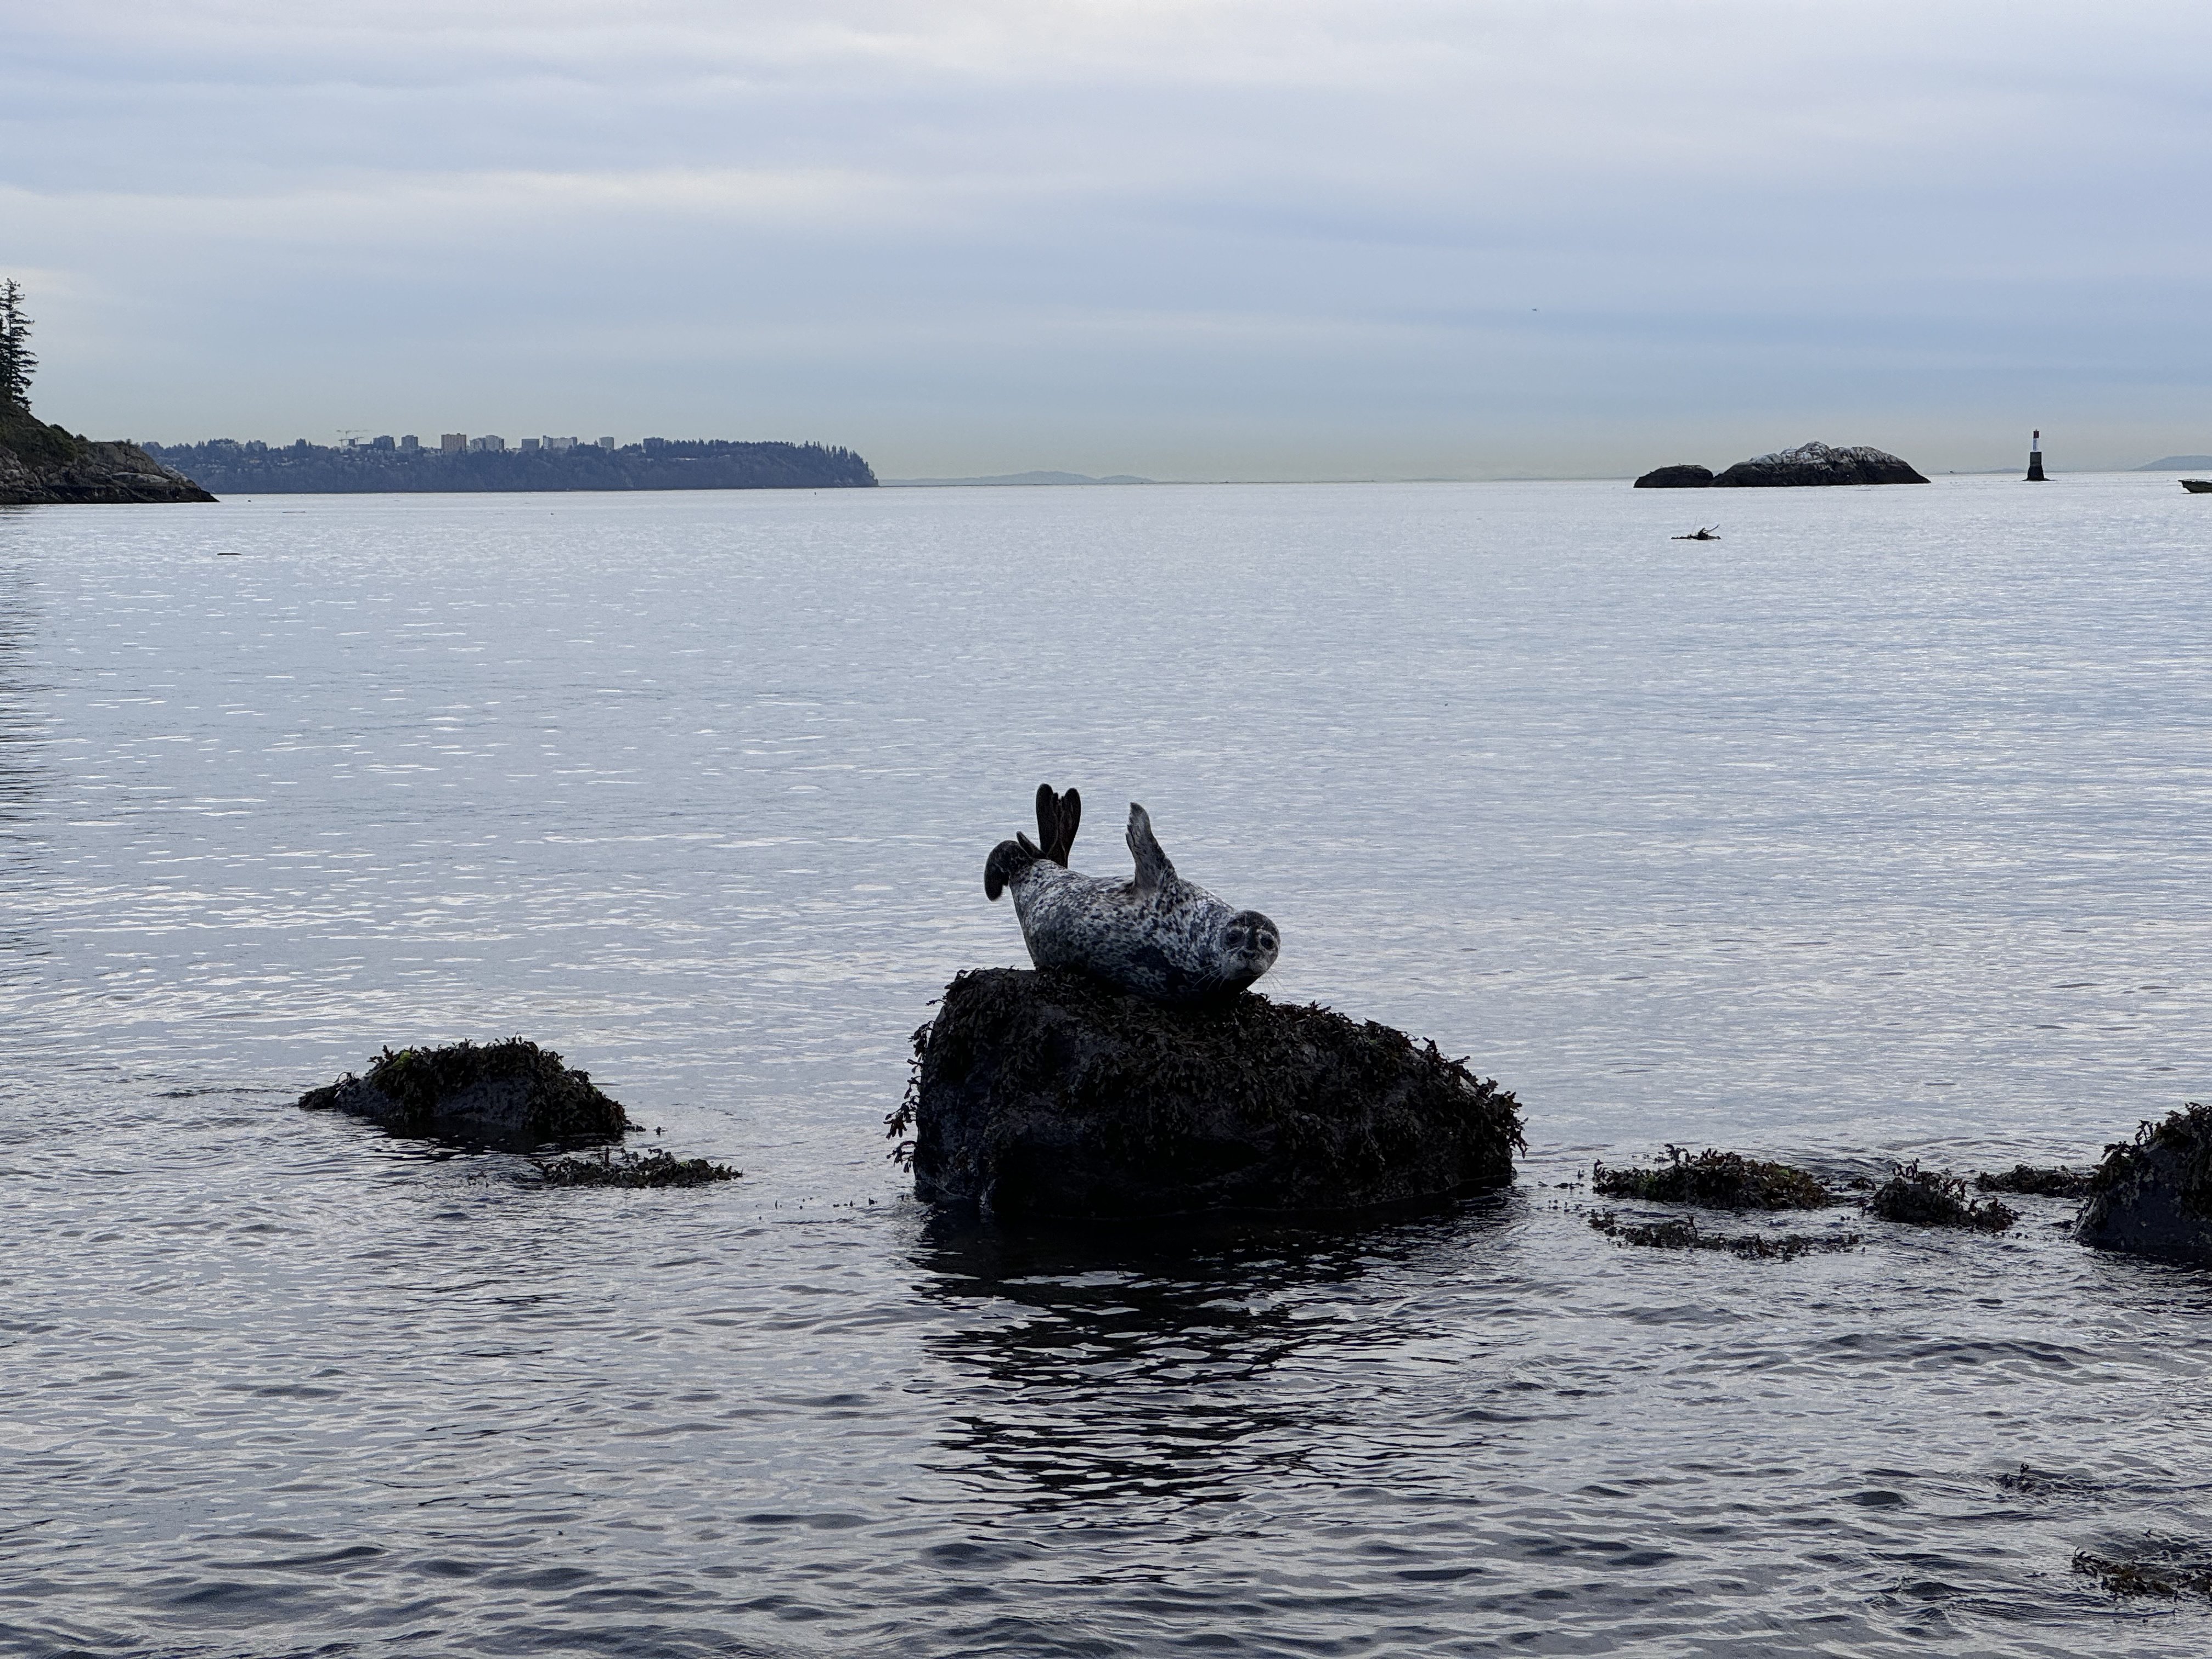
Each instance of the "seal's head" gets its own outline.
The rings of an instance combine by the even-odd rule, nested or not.
[[[1224,980],[1242,990],[1266,974],[1273,966],[1279,951],[1279,933],[1275,924],[1262,913],[1248,909],[1230,914],[1221,925],[1217,939],[1217,949]]]

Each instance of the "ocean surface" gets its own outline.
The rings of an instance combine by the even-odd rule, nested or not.
[[[2089,1159],[2212,1085],[2212,502],[2143,475],[1685,496],[1613,483],[331,498],[0,511],[0,1652],[49,1656],[2199,1655],[2212,1648],[2205,1601],[2116,1600],[2069,1566],[2075,1554],[2212,1555],[2212,1275],[2081,1249],[2050,1200],[2000,1237],[1917,1232],[1838,1211],[1787,1224],[1863,1231],[1860,1250],[1787,1262],[1626,1249],[1589,1227],[1589,1165],[1710,1144],[1871,1176],[1911,1156],[1960,1170]],[[1438,1215],[1370,1225],[1015,1237],[931,1219],[884,1154],[913,1032],[957,969],[1024,960],[1011,907],[984,901],[982,861],[1048,780],[1087,798],[1077,866],[1119,872],[1122,803],[1144,801],[1182,872],[1281,924],[1285,954],[1262,989],[1431,1036],[1519,1095],[1532,1146],[1517,1188]],[[632,1194],[538,1188],[523,1159],[394,1138],[292,1102],[391,1045],[514,1035],[555,1046],[653,1126],[643,1140],[746,1171],[720,1188]]]

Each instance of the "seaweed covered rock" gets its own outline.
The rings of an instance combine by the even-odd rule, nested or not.
[[[1685,1203],[1718,1208],[1774,1210],[1820,1208],[1837,1202],[1835,1196],[1815,1176],[1784,1164],[1747,1158],[1740,1154],[1708,1149],[1692,1158],[1682,1147],[1667,1146],[1668,1164],[1651,1169],[1626,1169],[1594,1164],[1592,1180],[1594,1190],[1602,1195],[1657,1201]]]
[[[1524,1146],[1515,1097],[1392,1028],[1248,994],[1213,1008],[1170,1008],[1072,975],[996,969],[961,973],[946,990],[935,1020],[915,1034],[915,1078],[907,1103],[890,1121],[895,1134],[911,1127],[916,1195],[937,1204],[972,1204],[995,1219],[1109,1219],[1227,1211],[1317,1214],[1431,1201],[1511,1182],[1513,1153]]]
[[[567,1067],[558,1054],[519,1037],[481,1047],[465,1041],[447,1047],[383,1050],[362,1078],[349,1073],[337,1083],[307,1091],[297,1103],[305,1109],[337,1109],[373,1120],[399,1133],[459,1139],[501,1146],[536,1146],[545,1142],[614,1138],[634,1127],[622,1106],[592,1085],[586,1073]]]
[[[2091,1190],[2092,1174],[2063,1166],[2041,1167],[2019,1164],[2009,1170],[1978,1173],[1973,1186],[1980,1192],[2061,1198],[2081,1198]]]
[[[1870,1212],[1882,1218],[1907,1224],[1999,1231],[2010,1228],[2018,1219],[2017,1213],[1995,1198],[1977,1202],[1967,1200],[1965,1178],[1942,1171],[1922,1170],[1917,1160],[1898,1167],[1867,1202]]]
[[[701,1158],[679,1158],[658,1147],[641,1153],[605,1147],[596,1155],[532,1159],[544,1185],[550,1187],[599,1187],[636,1189],[695,1187],[740,1179],[744,1171]]]
[[[1623,1244],[1662,1249],[1724,1251],[1748,1259],[1794,1260],[1804,1255],[1848,1251],[1858,1248],[1863,1241],[1856,1231],[1814,1234],[1774,1231],[1731,1235],[1704,1233],[1692,1218],[1677,1218],[1649,1224],[1626,1223],[1612,1210],[1599,1210],[1589,1218],[1589,1225]]]
[[[2112,1145],[2091,1179],[2089,1199],[2076,1225],[2075,1237],[2085,1245],[2212,1265],[2212,1107],[2191,1103],[2158,1124],[2143,1123],[2132,1140]]]

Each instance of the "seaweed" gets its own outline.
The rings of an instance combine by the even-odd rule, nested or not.
[[[2103,1555],[2088,1550],[2076,1551],[2070,1565],[2075,1572],[2096,1578],[2103,1589],[2115,1596],[2154,1596],[2173,1599],[2185,1593],[2212,1596],[2212,1558],[2154,1545],[2148,1559],[2128,1559]]]
[[[1516,1097],[1437,1048],[1375,1021],[1359,1022],[1318,1005],[1279,1004],[1254,993],[1195,1007],[1160,1005],[1067,972],[995,969],[963,971],[948,986],[935,1019],[915,1031],[908,1097],[885,1121],[896,1159],[914,1168],[917,1193],[931,1202],[987,1201],[994,1215],[1075,1218],[1231,1209],[1280,1212],[1359,1209],[1508,1184],[1525,1141]]]
[[[1916,1160],[1894,1168],[1889,1179],[1867,1200],[1869,1212],[1881,1218],[1912,1225],[1970,1229],[1994,1232],[2009,1229],[2018,1220],[2017,1212],[1994,1198],[1978,1202],[1967,1200],[1965,1178],[1943,1171],[1923,1170]]]
[[[1689,1203],[1713,1208],[1775,1210],[1820,1208],[1836,1203],[1835,1194],[1810,1173],[1784,1164],[1757,1160],[1711,1148],[1694,1156],[1671,1144],[1665,1149],[1668,1163],[1654,1169],[1621,1169],[1594,1164],[1592,1183],[1597,1194],[1644,1201]]]
[[[1702,1232],[1692,1218],[1676,1218],[1650,1224],[1625,1223],[1612,1210],[1599,1210],[1588,1217],[1590,1226],[1624,1244],[1656,1249],[1726,1251],[1747,1259],[1791,1260],[1805,1255],[1846,1251],[1857,1248],[1863,1240],[1856,1232],[1823,1234],[1783,1233],[1714,1234]]]
[[[621,1133],[636,1127],[621,1105],[592,1085],[587,1072],[568,1067],[558,1053],[525,1039],[515,1037],[482,1046],[465,1041],[443,1047],[382,1049],[361,1079],[349,1073],[337,1083],[308,1091],[298,1101],[303,1109],[344,1109],[371,1115],[398,1133],[420,1135],[436,1130],[453,1097],[482,1084],[513,1081],[526,1085],[528,1128],[538,1139],[560,1139]]]
[[[2092,1196],[2111,1194],[2136,1179],[2153,1175],[2154,1153],[2166,1152],[2174,1158],[2179,1205],[2188,1213],[2201,1218],[2212,1218],[2212,1108],[2192,1101],[2160,1122],[2142,1121],[2131,1141],[2107,1145],[2104,1159],[2088,1180]]]
[[[2093,1494],[2097,1489],[2095,1484],[2082,1478],[2037,1469],[2024,1462],[2020,1464],[2016,1473],[2000,1474],[1993,1477],[1995,1484],[2002,1489],[2032,1497]]]
[[[2063,1166],[2039,1167],[2021,1164],[2008,1171],[1978,1173],[1973,1184],[1978,1192],[2060,1198],[2081,1198],[2089,1194],[2092,1174]]]
[[[741,1178],[743,1171],[702,1158],[678,1159],[662,1149],[653,1148],[641,1154],[607,1148],[592,1156],[531,1159],[545,1185],[556,1187],[602,1187],[631,1188],[688,1188]]]

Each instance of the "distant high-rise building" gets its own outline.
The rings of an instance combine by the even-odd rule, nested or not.
[[[469,441],[466,434],[462,433],[447,433],[441,435],[440,447],[442,453],[459,453],[467,449]]]
[[[548,436],[542,441],[544,447],[552,451],[562,452],[572,450],[578,447],[578,440],[575,436],[558,437]]]
[[[413,453],[418,452],[421,447],[419,437],[415,434],[403,434],[398,441],[398,449],[403,453]]]
[[[390,451],[395,448],[395,441],[390,434],[377,435],[373,441],[372,447],[380,451]]]
[[[496,434],[485,434],[468,441],[469,451],[479,453],[495,453],[504,452],[506,446],[504,438]]]
[[[598,441],[598,446],[604,450],[611,451],[617,447],[617,440],[611,436],[601,436]]]
[[[520,449],[525,453],[534,453],[540,448],[541,440],[534,437],[524,437],[520,441]]]

